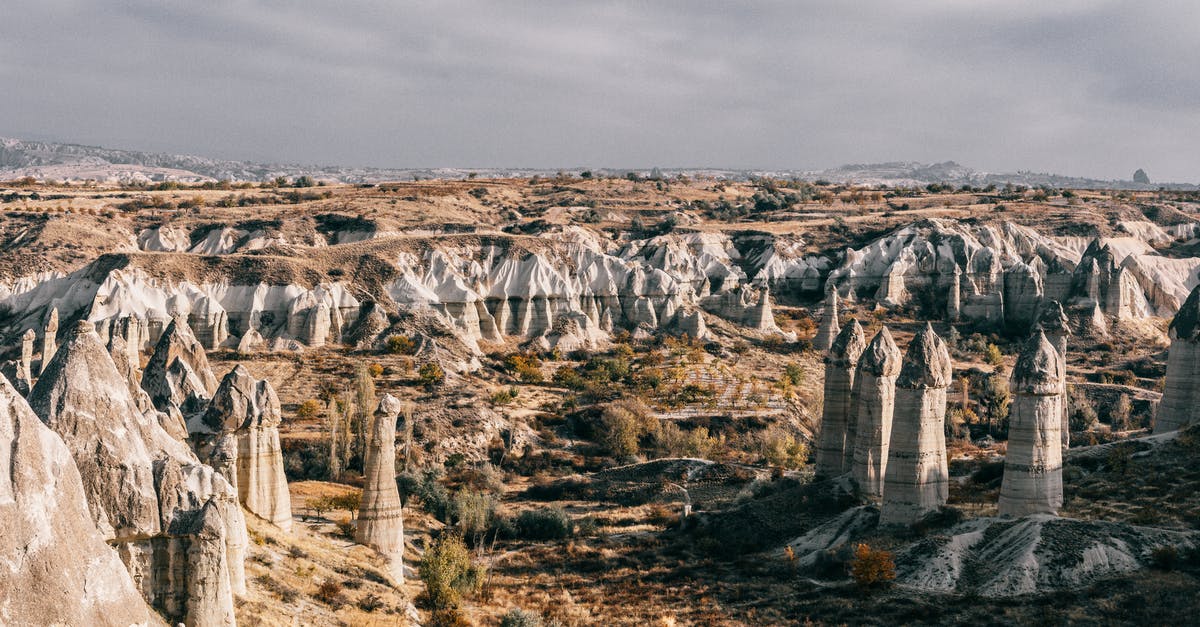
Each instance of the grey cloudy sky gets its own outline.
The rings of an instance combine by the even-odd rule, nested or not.
[[[225,158],[375,166],[647,167],[652,165],[769,168],[812,168],[887,160],[956,161],[989,171],[1033,170],[1124,179],[1143,166],[1155,180],[1200,181],[1200,3],[1054,0],[894,0],[739,2],[692,1],[530,2],[340,0],[4,0],[0,13],[0,132],[115,147],[192,153]]]

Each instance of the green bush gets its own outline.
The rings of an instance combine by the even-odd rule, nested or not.
[[[426,585],[425,598],[433,609],[457,608],[461,602],[463,596],[476,593],[481,589],[486,570],[472,562],[469,551],[460,536],[453,534],[444,534],[426,551],[419,564],[419,577]]]
[[[552,507],[527,510],[520,513],[516,520],[516,529],[522,538],[533,540],[555,540],[570,537],[573,533],[573,524],[569,515],[560,508]]]
[[[427,362],[421,366],[418,372],[418,376],[423,385],[427,387],[434,387],[442,384],[445,380],[445,372],[438,364],[431,362]]]
[[[509,611],[501,618],[500,627],[543,627],[544,623],[541,617],[534,613],[517,608],[514,608]]]
[[[404,335],[391,335],[385,341],[385,345],[388,352],[393,354],[412,355],[416,352],[416,344],[412,339]]]

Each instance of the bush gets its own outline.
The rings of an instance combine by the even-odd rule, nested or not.
[[[421,559],[419,566],[419,577],[426,585],[425,597],[432,609],[450,609],[458,607],[463,595],[472,594],[481,589],[485,572],[483,568],[472,563],[468,550],[461,537],[454,534],[444,534],[434,542]]]
[[[544,376],[541,370],[541,362],[537,355],[532,353],[510,354],[505,360],[505,367],[521,381],[527,383],[540,383],[544,381]]]
[[[373,613],[383,608],[385,604],[379,595],[372,593],[368,593],[358,601],[357,606],[363,611],[369,613]]]
[[[313,597],[335,609],[342,607],[346,602],[346,598],[342,591],[342,585],[335,581],[327,579],[319,585]]]
[[[477,543],[490,528],[495,514],[496,504],[495,500],[491,495],[481,492],[466,489],[462,489],[455,494],[453,502],[454,516],[459,529],[473,543]]]
[[[509,611],[501,618],[500,627],[543,627],[544,623],[542,619],[539,615],[518,608],[514,608]]]
[[[809,451],[806,445],[796,436],[779,427],[774,427],[765,432],[761,437],[761,453],[768,464],[775,467],[791,470],[797,470],[803,468],[807,462]]]
[[[633,399],[624,399],[608,404],[604,409],[601,416],[601,442],[610,453],[616,456],[631,456],[638,454],[643,439],[657,434],[659,425],[643,402]]]
[[[367,368],[367,372],[372,378],[376,378],[383,374],[384,370],[383,365],[376,363],[371,363]]]
[[[404,335],[391,335],[385,341],[385,347],[388,352],[393,354],[408,355],[413,355],[416,350],[416,344],[412,339]]]
[[[438,364],[431,362],[427,362],[421,366],[418,372],[418,377],[422,384],[429,388],[441,385],[445,380],[445,372]]]
[[[800,386],[804,381],[804,371],[798,363],[789,363],[785,368],[782,379],[787,385],[794,386]]]
[[[888,583],[896,578],[895,565],[890,551],[872,549],[868,544],[860,543],[857,547],[850,568],[852,577],[858,585],[865,588]]]
[[[491,396],[491,401],[493,405],[509,405],[518,395],[518,391],[515,387],[508,388],[494,392]]]
[[[301,419],[310,419],[316,417],[322,406],[321,402],[316,399],[308,399],[299,405],[296,412],[296,416]]]
[[[516,529],[522,538],[533,540],[555,540],[570,537],[573,533],[573,524],[569,515],[563,509],[556,508],[541,508],[522,511],[516,519]]]
[[[1003,362],[1003,355],[999,348],[994,344],[988,343],[984,352],[984,359],[987,364],[994,366],[1000,366]]]

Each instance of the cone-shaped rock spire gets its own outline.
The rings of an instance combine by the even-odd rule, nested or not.
[[[857,406],[856,437],[853,453],[852,474],[864,495],[877,499],[882,496],[892,426],[895,397],[895,383],[901,367],[901,354],[888,329],[884,326],[870,342],[860,359],[855,383],[858,391]]]
[[[854,403],[856,366],[865,347],[865,337],[857,320],[852,320],[838,334],[825,359],[824,405],[816,449],[816,474],[823,476],[835,476],[849,471],[849,461],[852,457],[855,437],[853,421],[856,417]]]
[[[1056,514],[1063,502],[1061,423],[1061,401],[1063,394],[1063,363],[1057,351],[1039,329],[1025,344],[1012,373],[1010,386],[1014,396],[1010,414],[1009,438],[999,502],[999,514],[1007,516],[1023,516],[1029,514]]]
[[[1154,433],[1163,433],[1180,429],[1200,421],[1200,393],[1196,392],[1200,379],[1200,286],[1196,286],[1174,317],[1169,327],[1170,345],[1168,356],[1164,390],[1155,422]]]
[[[815,350],[822,352],[828,351],[831,347],[840,330],[838,318],[839,297],[836,288],[831,288],[828,292],[819,328],[813,342]]]
[[[282,415],[277,395],[268,381],[255,379],[245,367],[239,364],[224,377],[206,411],[188,425],[198,453],[233,484],[244,507],[253,514],[287,531],[291,529],[292,517],[290,498],[286,481],[278,429]]]
[[[944,418],[946,407],[946,389],[951,382],[952,368],[948,350],[943,342],[928,323],[913,339],[906,352],[896,386],[896,400],[885,476],[880,524],[910,524],[943,505],[948,497],[948,468],[945,449]]]
[[[374,549],[387,559],[392,575],[398,580],[403,580],[403,568],[402,561],[404,546],[402,508],[395,478],[395,444],[396,422],[402,407],[401,401],[390,394],[384,394],[375,413],[364,464],[364,485],[354,541]]]

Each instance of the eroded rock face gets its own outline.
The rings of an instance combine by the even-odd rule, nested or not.
[[[1170,324],[1168,332],[1171,342],[1169,350],[1163,395],[1155,422],[1154,433],[1174,431],[1195,423],[1200,419],[1200,393],[1197,389],[1200,378],[1200,286],[1196,286],[1190,294]]]
[[[186,445],[165,432],[155,418],[141,411],[129,392],[129,387],[89,322],[80,321],[33,388],[30,399],[32,410],[64,440],[78,466],[93,521],[121,558],[143,597],[168,619],[193,624],[233,624],[232,593],[244,592],[243,564],[247,533],[233,487],[210,467],[202,464]],[[212,536],[213,517],[220,519],[220,535]]]
[[[1063,363],[1065,382],[1067,338],[1071,335],[1070,324],[1061,304],[1057,300],[1047,299],[1042,304],[1038,314],[1037,325],[1045,334],[1047,338],[1056,349]],[[1064,450],[1069,447],[1070,432],[1068,398],[1065,394],[1061,397],[1062,412],[1061,437]]]
[[[824,404],[820,429],[817,440],[815,459],[816,473],[820,476],[832,477],[849,471],[855,442],[855,427],[854,422],[857,418],[855,402],[857,389],[855,378],[857,364],[866,344],[862,329],[856,320],[852,320],[839,333],[825,359]]]
[[[40,371],[44,371],[53,357],[56,351],[56,338],[59,327],[59,313],[57,307],[52,307],[49,312],[43,333],[42,358],[40,367]]]
[[[16,625],[111,625],[162,624],[139,594],[128,572],[96,527],[88,508],[83,485],[74,460],[61,438],[45,426],[11,385],[0,379],[0,529],[0,555],[5,556],[6,564],[0,568],[0,623]]]
[[[402,408],[400,400],[386,393],[382,398],[374,417],[364,464],[364,485],[354,541],[375,549],[388,561],[391,574],[399,581],[403,581],[403,567],[402,562],[404,543],[402,508],[395,478],[395,444],[396,422]]]
[[[884,326],[870,342],[860,359],[855,383],[858,390],[856,432],[853,456],[852,474],[863,494],[875,500],[883,496],[883,485],[890,445],[895,397],[895,383],[901,368],[901,354],[888,329]]]
[[[825,305],[822,314],[821,322],[813,342],[814,349],[820,352],[826,352],[831,348],[835,339],[841,331],[838,318],[839,297],[836,290],[830,290],[827,296]]]
[[[1063,500],[1062,465],[1062,415],[1061,400],[1064,394],[1062,358],[1041,331],[1037,331],[1024,345],[1012,373],[1010,385],[1014,397],[1010,412],[1009,438],[999,502],[999,514],[1016,517],[1032,514],[1057,514]]]
[[[952,370],[950,356],[944,343],[929,324],[913,338],[906,352],[896,384],[896,398],[888,461],[886,466],[880,525],[910,524],[945,504],[948,497],[948,469],[945,445],[944,422],[947,388],[951,383]]]
[[[220,472],[236,489],[240,502],[250,513],[271,523],[286,531],[290,531],[292,522],[291,504],[284,469],[278,429],[282,416],[278,397],[268,381],[255,379],[244,366],[238,365],[225,376],[204,413],[194,416],[187,425],[194,447],[201,458]]]
[[[17,368],[17,387],[22,389],[22,393],[27,394],[32,387],[32,359],[36,334],[32,329],[28,329],[22,336],[21,353]]]
[[[147,364],[142,377],[141,386],[149,395],[156,409],[169,414],[192,414],[203,407],[216,389],[217,384],[208,362],[204,347],[196,338],[185,320],[181,317],[175,317],[168,325],[159,338],[153,354]]]

